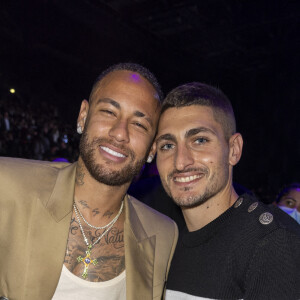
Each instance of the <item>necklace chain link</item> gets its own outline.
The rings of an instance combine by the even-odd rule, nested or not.
[[[123,200],[120,208],[120,209],[118,213],[114,218],[112,221],[107,224],[103,226],[100,226],[98,227],[90,224],[84,217],[74,201],[74,205],[75,213],[78,211],[80,216],[83,220],[85,223],[86,224],[90,227],[94,229],[104,229],[108,227],[116,221],[120,215],[122,211],[123,207]]]
[[[76,207],[75,200],[73,205],[76,217],[81,231],[85,242],[88,247],[89,245],[89,243],[84,231],[80,220],[80,216],[82,218],[86,224],[92,228],[97,229],[105,229],[104,231],[98,238],[95,242],[91,244],[91,248],[92,247],[101,240],[102,237],[111,229],[118,219],[122,212],[124,204],[124,201],[122,201],[120,209],[118,213],[113,220],[106,225],[101,227],[97,227],[89,224],[84,218],[77,206]]]

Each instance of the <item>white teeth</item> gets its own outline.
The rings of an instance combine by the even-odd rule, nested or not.
[[[122,154],[112,150],[110,148],[102,146],[100,146],[101,149],[105,151],[114,156],[118,157],[125,158],[125,155]]]
[[[192,175],[194,176],[180,177],[176,177],[175,176],[174,181],[181,182],[189,182],[194,180],[201,177],[199,176],[201,175]]]

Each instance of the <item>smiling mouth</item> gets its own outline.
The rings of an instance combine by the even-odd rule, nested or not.
[[[100,146],[101,149],[106,152],[113,156],[121,158],[125,158],[126,156],[118,152],[114,151],[109,148],[104,146]]]
[[[187,183],[195,180],[199,178],[203,177],[203,175],[194,175],[192,176],[186,176],[178,177],[174,177],[174,181],[176,182]]]

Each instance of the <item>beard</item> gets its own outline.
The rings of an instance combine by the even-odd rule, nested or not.
[[[229,175],[229,165],[227,162],[223,162],[215,171],[210,178],[208,177],[209,171],[205,168],[194,168],[179,172],[177,170],[168,175],[168,181],[172,180],[174,174],[181,174],[179,173],[194,171],[204,173],[208,181],[204,190],[201,194],[191,195],[187,196],[181,195],[173,195],[168,183],[166,181],[162,181],[163,186],[167,193],[173,200],[176,204],[182,208],[191,208],[196,207],[203,204],[213,197],[217,194],[224,189],[228,181]],[[184,192],[187,192],[191,189],[187,186],[184,190]]]
[[[80,140],[79,150],[80,152],[80,156],[84,163],[86,168],[92,177],[99,182],[111,186],[120,186],[127,183],[131,182],[134,177],[138,174],[145,162],[146,156],[141,160],[136,160],[136,156],[134,152],[129,149],[119,145],[115,145],[113,141],[103,138],[94,138],[90,143],[86,131],[84,131]],[[109,167],[114,163],[108,161],[101,164],[96,162],[95,152],[98,151],[98,147],[103,143],[105,143],[113,145],[123,151],[130,158],[130,162],[122,168],[118,170],[113,170]]]

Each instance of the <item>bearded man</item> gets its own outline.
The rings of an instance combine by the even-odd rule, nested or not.
[[[168,270],[177,240],[177,228],[174,222],[126,194],[131,181],[145,162],[153,159],[154,153],[150,150],[156,131],[160,110],[162,94],[156,79],[150,71],[138,64],[118,64],[104,71],[96,81],[92,89],[89,100],[82,102],[78,118],[77,131],[81,135],[79,160],[73,164],[50,163],[8,158],[0,158],[0,179],[0,299],[25,300],[111,299],[116,300],[129,299],[162,299]]]

